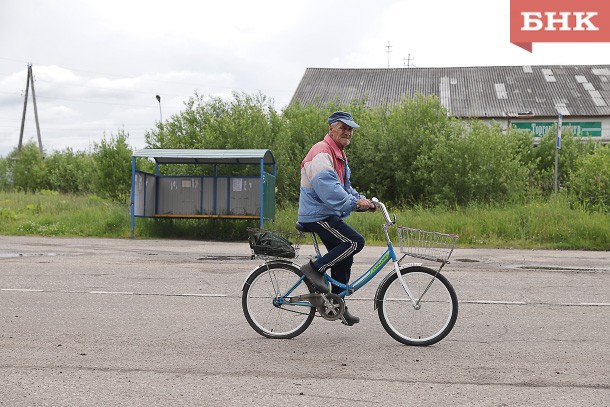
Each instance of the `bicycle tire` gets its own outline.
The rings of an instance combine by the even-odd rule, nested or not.
[[[284,262],[271,262],[258,268],[247,279],[242,290],[242,308],[247,321],[256,332],[267,338],[288,339],[296,337],[305,331],[314,319],[316,308],[301,304],[278,304],[277,299],[283,297],[289,289],[295,285],[302,275],[299,269],[294,265]],[[314,292],[308,281],[303,279],[289,296],[294,296]]]
[[[457,319],[458,311],[458,301],[454,288],[444,276],[435,270],[420,266],[401,268],[401,275],[416,300],[420,299],[420,306],[416,307],[406,294],[395,272],[388,275],[379,288],[375,301],[381,323],[388,334],[397,341],[407,345],[416,346],[426,346],[434,344],[446,337],[453,328]]]

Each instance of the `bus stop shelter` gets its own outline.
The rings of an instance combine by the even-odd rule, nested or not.
[[[135,152],[132,156],[131,221],[131,236],[135,238],[135,218],[188,218],[211,219],[257,219],[263,229],[265,220],[275,220],[275,196],[276,162],[271,150],[259,149],[143,149]],[[173,165],[174,164],[210,165],[213,170],[211,175],[160,175],[159,165]],[[250,166],[255,165],[258,169],[258,175],[239,175],[239,171],[232,171],[231,175],[223,175],[221,169],[227,165]],[[136,164],[138,157],[155,161],[155,174],[138,170]]]

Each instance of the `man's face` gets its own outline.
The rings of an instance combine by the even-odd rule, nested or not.
[[[329,125],[329,133],[331,137],[339,147],[341,149],[343,149],[350,144],[353,132],[353,128],[339,121],[338,121]]]

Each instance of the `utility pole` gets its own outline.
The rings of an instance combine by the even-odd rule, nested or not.
[[[563,115],[559,114],[558,118],[557,127],[556,145],[555,152],[555,160],[554,183],[554,191],[556,195],[558,192],[558,180],[559,158],[559,150],[561,147],[562,125]]]
[[[390,68],[390,56],[391,50],[390,50],[392,46],[390,45],[390,41],[388,41],[388,43],[385,47],[388,49],[385,51],[388,55],[388,68]]]
[[[23,112],[21,125],[20,136],[18,147],[18,151],[17,155],[19,158],[23,142],[23,137],[25,121],[28,98],[29,92],[29,87],[31,83],[33,103],[37,133],[38,139],[39,149],[41,157],[43,156],[43,148],[41,139],[41,135],[38,116],[36,99],[34,86],[34,82],[32,70],[32,63],[28,64],[28,69],[24,102]]]
[[[405,67],[411,68],[409,67],[415,66],[411,64],[411,61],[415,58],[411,57],[411,54],[408,54],[408,57],[406,58],[403,57],[403,61],[406,61]]]

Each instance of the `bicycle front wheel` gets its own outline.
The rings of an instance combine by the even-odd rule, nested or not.
[[[316,309],[305,301],[290,303],[289,299],[297,296],[314,292],[305,280],[301,280],[301,271],[293,265],[281,262],[275,263],[271,262],[261,266],[251,274],[245,282],[242,295],[242,308],[249,325],[258,333],[269,338],[288,339],[298,336],[308,328],[314,317]]]
[[[458,313],[458,303],[455,291],[447,279],[437,271],[424,267],[408,267],[401,270],[401,276],[414,297],[415,303],[408,297],[396,273],[389,275],[382,283],[375,301],[381,323],[388,334],[398,341],[404,344],[418,346],[427,346],[438,342],[448,335],[456,321]]]

